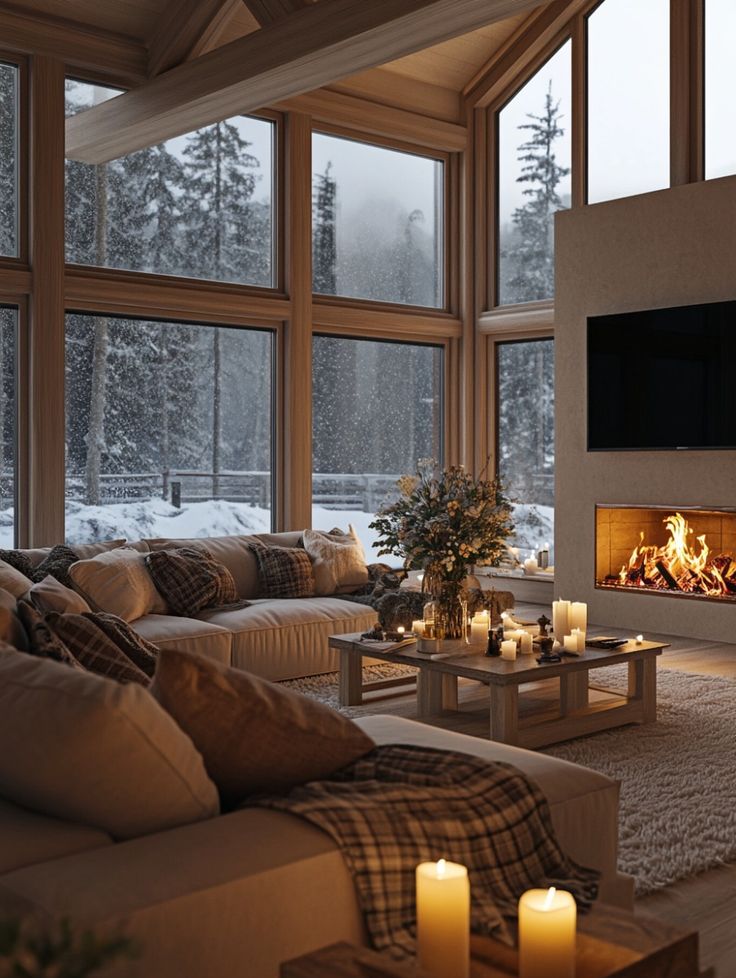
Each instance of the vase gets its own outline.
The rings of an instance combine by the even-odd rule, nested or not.
[[[436,625],[437,637],[441,639],[460,639],[466,637],[467,631],[467,605],[466,594],[463,581],[452,579],[447,579],[427,571],[424,581],[424,588],[432,595],[436,608]]]

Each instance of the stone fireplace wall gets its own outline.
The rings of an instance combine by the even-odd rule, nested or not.
[[[586,317],[736,298],[736,176],[559,213],[556,220],[556,460],[555,597],[588,601],[590,620],[623,630],[666,633],[736,643],[736,615],[732,604],[684,601],[666,596],[595,590],[595,504],[700,508],[736,507],[736,452],[586,452]]]

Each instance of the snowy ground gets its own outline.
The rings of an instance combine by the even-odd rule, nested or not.
[[[185,504],[179,510],[160,498],[151,500],[94,507],[68,501],[66,508],[66,524],[67,540],[71,545],[125,537],[130,540],[155,537],[184,538],[269,532],[271,528],[271,514],[269,510],[225,501],[207,501]],[[516,537],[512,543],[521,549],[523,557],[536,550],[545,542],[552,543],[554,534],[554,511],[551,507],[519,505],[515,507]],[[352,522],[365,548],[369,562],[385,558],[378,558],[375,532],[368,528],[374,514],[346,510],[334,510],[315,505],[312,510],[312,526],[327,530],[337,527],[344,529]],[[0,548],[13,548],[13,509],[0,511]]]

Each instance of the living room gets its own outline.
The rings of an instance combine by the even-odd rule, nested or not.
[[[137,0],[112,5],[79,0],[0,0],[0,715],[0,907],[8,926],[0,962],[29,961],[46,938],[69,975],[360,975],[536,975],[534,917],[559,908],[517,905],[525,890],[570,890],[578,921],[566,938],[567,903],[543,942],[549,976],[612,975],[736,975],[733,913],[736,872],[730,708],[736,676],[732,621],[736,586],[736,430],[733,261],[736,152],[730,121],[736,12],[729,0]],[[452,799],[437,784],[364,874],[344,825],[320,823],[305,799],[346,765],[418,763],[423,750],[455,763]],[[424,849],[416,827],[461,804],[462,754],[489,787],[504,761],[518,771],[535,829],[533,852],[503,893],[489,855],[459,837]],[[449,908],[436,919],[421,892],[445,879],[413,880],[416,864],[468,866],[471,904],[456,951]],[[393,904],[400,931],[379,933],[362,878],[378,888],[395,846],[405,870]],[[345,805],[388,833],[391,810],[351,785]],[[493,836],[504,806],[484,814],[466,809]],[[437,555],[441,523],[453,526],[453,550]],[[88,930],[94,946],[86,964],[76,949]]]

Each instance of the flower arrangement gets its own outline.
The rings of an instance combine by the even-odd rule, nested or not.
[[[469,568],[474,565],[496,567],[506,552],[506,540],[514,532],[511,505],[498,479],[486,479],[484,470],[477,479],[458,465],[440,471],[433,460],[424,460],[418,464],[416,476],[404,475],[398,480],[399,498],[380,510],[370,526],[379,533],[380,554],[391,554],[403,558],[405,568],[423,568],[425,573],[424,588],[439,600],[457,602]]]

